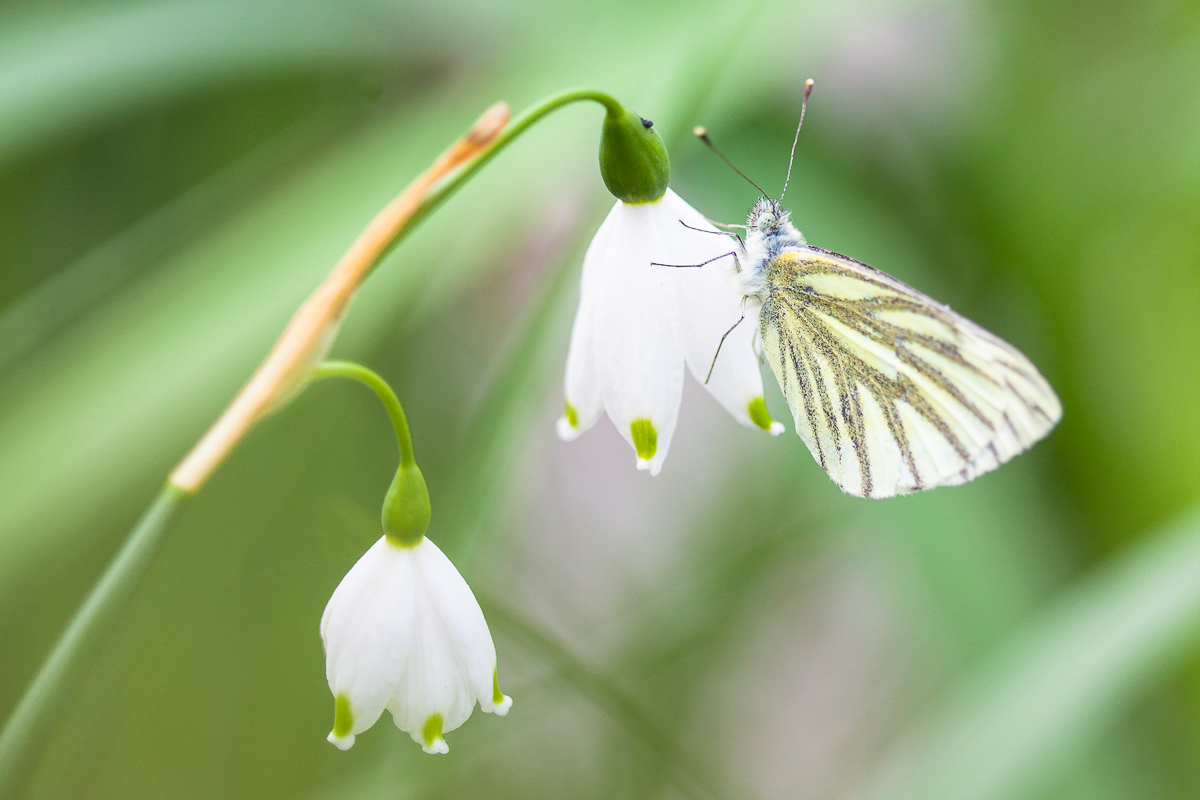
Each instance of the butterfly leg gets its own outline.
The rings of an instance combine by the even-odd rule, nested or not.
[[[743,297],[741,315],[738,321],[729,329],[722,336],[715,353],[705,380],[703,384],[707,385],[714,369],[716,360],[727,336],[743,322],[745,318],[745,307],[748,297]]]
[[[744,251],[744,242],[739,234],[728,231],[715,231],[698,228],[689,225],[681,219],[679,221],[684,227],[694,231],[703,233],[727,236],[731,236],[738,241],[739,244]],[[712,223],[716,225],[721,223]]]

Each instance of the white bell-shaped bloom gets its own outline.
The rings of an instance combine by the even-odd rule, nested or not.
[[[660,200],[640,205],[618,201],[597,232],[584,257],[580,302],[573,328],[565,376],[565,411],[556,428],[561,438],[570,441],[592,426],[604,410],[636,452],[638,468],[657,475],[667,454],[677,420],[685,367],[741,424],[779,434],[784,426],[771,420],[765,407],[761,374],[753,345],[757,322],[748,316],[721,341],[742,315],[742,298],[732,254],[737,246],[669,188]],[[654,264],[696,265],[715,259],[702,267],[674,267]]]
[[[335,698],[335,726],[327,739],[341,749],[352,747],[356,735],[371,727],[387,707],[399,729],[404,730],[429,753],[445,753],[448,749],[442,734],[460,726],[471,714],[477,700],[483,711],[505,715],[513,702],[500,691],[496,675],[496,652],[483,613],[471,590],[449,559],[426,537],[414,546],[399,546],[382,536],[356,563],[338,585],[323,613],[320,630],[326,653],[326,678]]]

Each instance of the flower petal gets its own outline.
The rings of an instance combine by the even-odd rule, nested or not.
[[[677,420],[683,381],[683,352],[679,342],[678,299],[669,267],[652,266],[650,262],[666,260],[670,251],[662,246],[659,228],[659,204],[628,205],[618,202],[589,248],[585,261],[591,260],[594,273],[588,291],[595,290],[594,350],[599,366],[604,408],[625,439],[636,449],[638,467],[657,475],[665,458]]]
[[[496,653],[493,641],[482,611],[469,586],[452,563],[435,544],[426,539],[418,549],[422,569],[457,658],[469,679],[470,689],[484,711],[490,712],[503,704],[505,713],[512,700],[505,704],[492,702],[496,670]]]
[[[326,670],[329,686],[335,697],[335,728],[328,739],[342,749],[350,748],[356,734],[370,728],[379,717],[393,692],[408,652],[412,610],[411,593],[412,554],[408,549],[394,547],[382,536],[354,565],[335,590],[323,613],[320,629],[326,653]]]
[[[726,256],[697,269],[678,269],[672,271],[679,296],[681,339],[689,371],[734,418],[745,426],[761,428],[777,435],[784,427],[766,415],[761,371],[753,346],[758,318],[750,308],[744,316],[741,289],[736,277],[736,262],[733,256]],[[737,246],[731,237],[723,235],[702,216],[669,189],[663,203],[677,223],[665,233],[670,248],[680,263],[701,263],[735,250]],[[698,230],[690,230],[678,221]]]
[[[414,547],[412,639],[407,659],[398,682],[387,706],[397,727],[405,731],[429,753],[443,753],[448,750],[441,733],[458,728],[470,715],[476,699],[465,664],[458,656],[453,638],[439,602],[438,585],[446,576],[439,570],[429,571],[430,551],[441,552],[426,538]]]
[[[594,272],[594,260],[585,256],[583,274],[580,290],[580,300],[573,326],[564,379],[564,412],[556,427],[559,436],[565,441],[572,441],[594,424],[603,410],[599,370],[595,359],[594,342],[595,299],[594,290],[589,289],[589,274]],[[601,233],[609,223],[607,219],[600,229]]]

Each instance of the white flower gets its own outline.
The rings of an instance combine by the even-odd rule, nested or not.
[[[637,453],[637,467],[657,474],[667,453],[679,412],[685,362],[693,377],[703,384],[711,366],[713,372],[705,387],[741,424],[779,434],[784,427],[768,417],[757,358],[752,348],[757,322],[748,317],[728,335],[713,366],[721,338],[742,315],[742,300],[733,255],[696,268],[655,267],[652,262],[681,265],[699,264],[736,249],[736,244],[668,188],[664,196],[654,203],[628,204],[618,201],[594,237],[584,259],[580,302],[573,328],[565,376],[565,411],[556,428],[561,438],[570,441],[592,426],[604,410]]]
[[[341,749],[352,747],[356,735],[371,727],[387,707],[396,723],[429,753],[447,753],[443,733],[459,727],[470,715],[477,700],[483,711],[505,715],[513,702],[500,691],[496,675],[496,652],[484,616],[469,587],[448,558],[426,537],[414,546],[398,546],[382,536],[356,563],[338,585],[323,613],[320,629],[326,653],[327,682],[335,697],[335,726],[327,739]]]

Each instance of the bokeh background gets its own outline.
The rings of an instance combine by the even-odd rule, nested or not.
[[[449,756],[429,757],[385,718],[344,754],[324,742],[333,717],[316,624],[333,587],[379,532],[377,511],[395,465],[394,440],[375,398],[352,384],[320,384],[259,426],[183,515],[117,628],[88,664],[27,789],[27,798],[800,798],[804,800],[1109,800],[1200,797],[1200,364],[1200,6],[1193,2],[923,0],[818,2],[239,0],[148,2],[5,2],[0,5],[0,712],[6,714],[169,470],[243,382],[291,313],[375,212],[496,98],[520,108],[548,93],[581,84],[607,90],[657,124],[671,146],[674,188],[710,217],[737,222],[757,195],[687,134],[699,122],[745,171],[775,193],[782,182],[804,77],[817,79],[787,204],[810,241],[876,265],[946,301],[1024,349],[1061,392],[1066,417],[1047,442],[968,486],[880,502],[842,497],[791,432],[777,440],[736,426],[690,378],[672,451],[658,478],[634,471],[634,455],[606,420],[570,446],[553,435],[582,250],[610,204],[596,167],[600,109],[576,105],[537,125],[393,253],[363,288],[333,354],[366,362],[393,382],[407,407],[435,508],[431,533],[476,589],[496,636],[502,683],[516,704],[505,720],[478,714],[449,736]],[[770,373],[767,405],[792,428]]]

